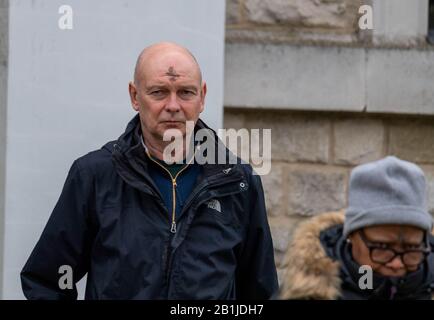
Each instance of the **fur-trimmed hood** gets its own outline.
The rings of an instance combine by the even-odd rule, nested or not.
[[[286,270],[281,289],[281,299],[337,299],[340,293],[341,280],[339,274],[339,262],[335,261],[328,257],[319,239],[322,231],[335,225],[343,224],[344,220],[344,211],[325,213],[314,217],[303,223],[296,229],[284,260],[283,266]]]
[[[279,298],[282,299],[301,299],[334,300],[341,298],[348,298],[342,291],[341,286],[342,284],[341,261],[328,255],[329,251],[324,246],[321,239],[330,234],[329,232],[322,234],[323,231],[335,227],[339,228],[344,222],[344,210],[340,211],[325,213],[310,219],[304,222],[296,229],[284,259],[283,266],[286,271],[283,277]],[[434,288],[434,271],[431,257],[428,269],[431,276],[427,278],[428,282],[423,282],[423,295],[425,299],[429,288]],[[341,232],[336,232],[337,237],[333,237],[332,243],[338,242],[342,243]],[[433,237],[430,238],[431,246],[433,246]]]

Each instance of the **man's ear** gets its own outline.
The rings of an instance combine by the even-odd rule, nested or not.
[[[201,90],[201,107],[200,112],[203,112],[205,104],[205,98],[207,91],[207,87],[206,82],[203,82]]]
[[[131,80],[129,83],[129,92],[131,103],[132,106],[135,111],[139,111],[139,104],[137,100],[137,89],[135,85]]]

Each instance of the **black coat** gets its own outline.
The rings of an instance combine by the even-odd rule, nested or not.
[[[253,175],[251,166],[246,164],[204,164],[197,183],[185,205],[177,223],[177,233],[171,233],[170,214],[164,205],[161,195],[148,173],[148,165],[144,150],[135,133],[139,120],[137,115],[128,125],[124,134],[116,141],[109,142],[105,146],[78,159],[72,165],[60,197],[42,234],[21,273],[22,288],[27,299],[77,299],[76,285],[71,289],[60,289],[58,283],[61,276],[58,269],[63,265],[72,266],[74,284],[87,274],[85,299],[268,299],[277,289],[277,280],[271,236],[267,219],[261,182],[259,176]],[[210,136],[221,149],[221,143],[212,130]],[[220,208],[208,205],[210,200],[219,201]],[[195,128],[207,128],[200,120]]]

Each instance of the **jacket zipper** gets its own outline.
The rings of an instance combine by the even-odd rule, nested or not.
[[[172,183],[172,216],[170,232],[174,234],[177,230],[176,221],[176,190],[177,184],[176,180],[181,173],[190,165],[193,158],[173,177],[169,170],[167,169],[157,161],[153,159],[148,150],[146,148],[146,152],[150,160],[157,164],[160,167],[170,176]]]
[[[200,185],[201,188],[197,188],[198,192],[197,190],[190,199],[190,200],[183,208],[181,213],[182,213],[190,206],[194,199],[198,198],[198,194],[202,194],[204,192],[209,189],[209,187],[214,187],[227,184],[230,183],[241,180],[240,178],[236,178],[234,179],[230,179],[223,182],[219,181],[218,180],[213,183],[209,184],[207,189],[202,190],[201,191],[203,185],[206,185],[206,182],[202,182],[204,183]],[[167,296],[169,293],[169,279],[171,271],[172,260],[173,254],[176,249],[176,247],[167,257],[166,271],[166,275],[165,278],[167,282]],[[199,206],[203,203],[213,197],[209,197],[205,199],[204,199],[199,202],[197,206]],[[230,192],[225,194],[219,195],[222,196],[229,194],[233,194],[235,192]],[[229,175],[223,175],[227,177]]]
[[[195,159],[192,157],[188,163],[173,177],[169,170],[167,169],[152,157],[147,149],[145,149],[148,156],[151,161],[152,161],[164,170],[168,174],[171,179],[172,183],[172,218],[170,230],[171,234],[165,247],[165,265],[164,270],[165,268],[165,276],[164,278],[166,282],[168,291],[169,279],[169,261],[171,257],[169,250],[170,244],[173,237],[177,233],[176,214],[176,191],[177,183],[176,181],[178,177],[191,163]]]
[[[160,167],[170,176],[172,183],[172,222],[170,231],[173,235],[169,239],[168,243],[166,247],[166,258],[165,275],[165,279],[167,286],[167,294],[169,294],[169,279],[173,252],[169,252],[170,242],[177,230],[176,227],[176,187],[177,185],[176,180],[181,173],[190,165],[194,157],[190,161],[173,177],[169,170],[167,169],[157,161],[153,159],[148,150],[146,148],[146,152],[150,160],[157,164]],[[201,188],[197,188],[197,190],[190,199],[190,200],[182,210],[183,213],[187,206],[188,208],[195,197],[196,198],[198,193],[201,193],[205,190],[201,190]],[[213,183],[207,186],[209,187],[211,186],[213,187],[229,183],[234,181],[227,181],[221,182],[217,180]],[[232,179],[235,181],[239,181],[238,177],[237,179]],[[202,184],[206,185],[206,181]],[[227,175],[222,175],[227,177]]]

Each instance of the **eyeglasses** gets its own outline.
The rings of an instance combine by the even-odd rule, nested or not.
[[[431,249],[428,244],[422,248],[418,249],[414,249],[402,251],[397,251],[391,248],[386,248],[378,244],[372,242],[367,239],[365,234],[362,228],[359,232],[361,238],[364,243],[369,250],[370,257],[372,261],[383,265],[388,263],[393,260],[396,256],[400,256],[402,263],[408,267],[414,267],[418,266],[421,262],[425,260],[427,255],[430,253]]]

